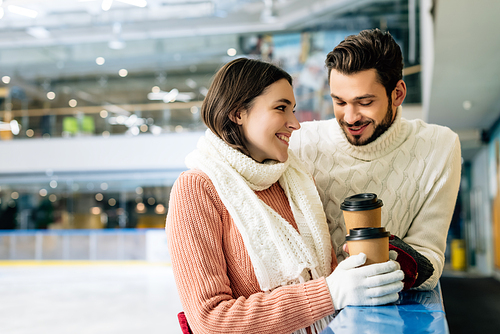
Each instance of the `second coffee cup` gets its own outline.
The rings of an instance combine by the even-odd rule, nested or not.
[[[382,200],[377,198],[377,195],[373,193],[361,193],[345,198],[340,207],[343,212],[344,219],[347,231],[357,228],[366,227],[381,227],[381,208],[383,204]]]
[[[357,228],[349,230],[349,235],[346,236],[346,239],[350,255],[355,255],[363,252],[367,257],[364,265],[366,265],[385,262],[389,260],[389,240],[390,232],[386,231],[382,226],[381,228]]]

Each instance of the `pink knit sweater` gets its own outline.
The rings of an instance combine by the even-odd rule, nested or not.
[[[291,333],[298,329],[306,327],[335,311],[326,280],[322,278],[295,285],[280,287],[267,294],[261,291],[243,241],[238,230],[207,175],[200,171],[193,170],[182,173],[172,188],[166,225],[170,255],[174,274],[181,302],[190,326],[194,333],[246,333]],[[261,200],[271,207],[297,229],[286,195],[277,182],[269,188],[256,193]],[[337,266],[336,257],[332,256],[332,270]]]

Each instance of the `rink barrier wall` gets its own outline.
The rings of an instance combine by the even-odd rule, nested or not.
[[[81,264],[85,261],[139,261],[169,263],[170,259],[164,229],[105,229],[101,230],[24,230],[4,231],[0,232],[0,261],[76,261]]]

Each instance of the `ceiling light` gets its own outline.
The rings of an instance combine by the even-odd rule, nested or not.
[[[3,76],[2,78],[2,82],[5,84],[9,84],[11,80],[12,79],[8,76]]]
[[[147,1],[145,0],[117,0],[117,1],[128,4],[139,7],[146,7],[147,5]]]
[[[77,105],[77,100],[75,99],[70,99],[68,103],[70,107],[76,107]]]
[[[50,37],[50,33],[46,28],[39,26],[35,26],[37,27],[28,27],[26,31],[28,34],[38,39],[46,39]]]
[[[236,55],[237,53],[236,49],[232,48],[229,48],[227,51],[228,56],[232,56],[231,57]]]
[[[159,93],[161,91],[159,87],[157,86],[153,86],[152,88],[152,92],[155,93]]]
[[[46,95],[49,100],[54,100],[56,96],[57,95],[53,92],[51,91],[46,94],[48,95]]]
[[[471,101],[467,100],[463,102],[463,108],[466,110],[470,110],[472,106],[472,105]]]
[[[8,8],[8,10],[12,13],[24,16],[31,18],[36,18],[38,14],[38,12],[37,11],[26,8],[13,5],[9,5]]]
[[[103,0],[101,6],[102,10],[104,11],[108,11],[111,7],[113,0]]]
[[[128,71],[125,69],[120,69],[118,73],[120,77],[126,77],[128,75]]]
[[[95,59],[97,65],[103,65],[105,62],[105,58],[101,57],[97,57],[96,60]]]

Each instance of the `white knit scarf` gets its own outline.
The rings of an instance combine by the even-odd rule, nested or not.
[[[325,215],[313,179],[299,160],[289,151],[289,159],[284,163],[269,161],[260,164],[248,156],[229,146],[211,131],[207,130],[204,137],[200,138],[197,149],[187,156],[186,163],[189,168],[197,168],[207,174],[238,229],[242,237],[253,266],[256,277],[262,290],[267,293],[279,286],[301,283],[309,280],[327,276],[331,269],[331,242]],[[299,232],[274,210],[257,197],[254,191],[261,191],[268,188],[278,180],[289,201]],[[314,323],[310,328],[313,334],[319,333],[333,317],[329,316]],[[295,333],[306,333],[304,328]]]

